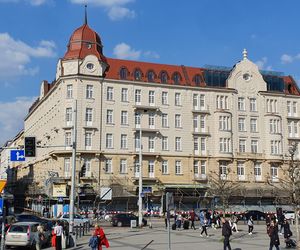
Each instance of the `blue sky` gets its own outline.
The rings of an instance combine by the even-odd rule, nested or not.
[[[131,59],[171,64],[182,64],[190,66],[218,65],[231,67],[242,58],[242,49],[247,47],[249,59],[258,64],[262,69],[280,71],[291,75],[300,83],[300,17],[299,13],[300,1],[296,0],[283,1],[279,0],[188,0],[184,1],[166,0],[0,0],[0,136],[0,144],[12,137],[24,126],[22,121],[27,112],[28,107],[39,94],[40,84],[42,80],[54,81],[57,60],[64,55],[69,38],[73,31],[83,23],[84,11],[83,4],[88,3],[88,23],[101,36],[104,47],[104,54],[108,57]]]

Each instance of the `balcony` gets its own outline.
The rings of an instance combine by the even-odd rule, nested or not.
[[[208,180],[207,175],[205,174],[194,174],[194,181],[199,182],[207,182]]]
[[[139,111],[143,111],[144,113],[150,111],[154,111],[158,112],[160,110],[159,106],[155,106],[148,104],[150,105],[139,105],[135,104],[133,107],[135,112]]]
[[[206,114],[210,114],[209,107],[208,105],[204,106],[206,107],[194,106],[193,107],[192,113]]]
[[[159,129],[158,129],[154,127],[150,128],[151,127],[147,128],[142,128],[136,127],[132,130],[134,130],[134,132],[139,132],[141,129],[142,133],[154,133],[158,135],[160,133]]]

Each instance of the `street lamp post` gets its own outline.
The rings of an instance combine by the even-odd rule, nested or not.
[[[139,158],[139,189],[138,196],[139,194],[138,200],[139,214],[139,219],[138,224],[139,222],[139,227],[142,227],[142,220],[143,216],[142,205],[142,192],[143,194],[142,187],[142,181],[143,183],[142,176],[142,130],[141,126],[142,120],[142,113],[140,113],[140,124],[139,135],[140,139]]]

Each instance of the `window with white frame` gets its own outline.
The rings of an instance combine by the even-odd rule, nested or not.
[[[127,160],[125,159],[121,159],[120,162],[120,173],[122,174],[126,174],[127,172]]]
[[[128,125],[128,112],[126,111],[121,111],[121,125]]]
[[[274,164],[271,164],[270,173],[271,171],[270,175],[271,174],[272,181],[278,181],[278,166]]]
[[[64,158],[64,177],[65,177],[67,178],[71,176],[70,171],[71,173],[71,163],[70,158]]]
[[[168,161],[167,160],[163,160],[162,163],[162,174],[168,174],[169,173],[168,166]]]
[[[197,178],[199,174],[199,161],[198,160],[194,160],[194,173]]]
[[[281,152],[281,141],[277,140],[271,140],[271,154],[274,155],[279,155]]]
[[[114,99],[114,91],[113,87],[109,87],[111,86],[107,87],[107,94],[106,92],[107,96],[106,97],[107,101],[113,101]]]
[[[162,138],[162,150],[164,151],[168,150],[168,137],[164,136]]]
[[[141,124],[141,114],[139,113],[135,113],[135,126],[136,128],[140,128]]]
[[[93,97],[93,85],[87,85],[86,88],[86,99],[92,99]]]
[[[254,175],[255,181],[261,181],[262,179],[262,171],[261,164],[259,163],[255,163],[254,168]]]
[[[292,122],[292,121],[288,121],[288,133],[289,137],[292,137],[293,136],[292,127],[293,129]]]
[[[149,136],[148,139],[148,146],[149,152],[154,152],[155,150],[155,140],[154,136]]]
[[[168,114],[164,114],[166,113],[162,114],[162,126],[163,128],[167,128],[168,126]]]
[[[281,129],[279,128],[281,127],[280,120],[278,119],[270,119],[269,122],[270,133],[273,134],[280,133]]]
[[[293,116],[297,116],[297,102],[293,102],[293,107],[292,105],[293,110],[292,108],[293,112]]]
[[[175,93],[175,106],[181,106],[181,94],[179,93]]]
[[[134,162],[134,175],[135,177],[139,177],[139,169],[140,171],[139,161],[136,159]]]
[[[84,177],[91,177],[92,172],[91,169],[91,160],[89,159],[84,159],[84,169],[83,173],[82,173]]]
[[[198,137],[194,137],[194,152],[195,154],[199,154],[199,138]]]
[[[245,118],[241,117],[239,117],[238,120],[238,130],[241,132],[246,131],[245,120]]]
[[[105,161],[105,173],[112,173],[112,159],[111,158],[107,158]]]
[[[288,121],[288,133],[289,137],[299,137],[298,132],[298,122],[296,121]]]
[[[205,115],[200,115],[200,130],[201,132],[205,132],[206,131],[205,127],[206,117]]]
[[[193,127],[195,132],[198,132],[199,131],[198,124],[198,115],[194,114],[193,117]]]
[[[162,92],[162,105],[168,105],[168,92]]]
[[[107,124],[113,124],[113,110],[107,110],[106,121]]]
[[[253,112],[257,111],[257,107],[256,100],[255,98],[250,98],[250,111]]]
[[[113,134],[109,133],[107,134],[106,135],[106,148],[108,149],[112,149],[113,147]]]
[[[200,148],[201,154],[205,154],[206,150],[206,138],[204,137],[200,137]]]
[[[251,140],[251,153],[258,153],[258,140]]]
[[[175,151],[181,151],[181,137],[175,137]]]
[[[253,132],[251,133],[258,132],[257,129],[258,125],[257,127],[257,118],[251,118],[250,121],[250,131]]]
[[[238,110],[241,111],[245,111],[245,98],[243,97],[238,97]]]
[[[71,84],[67,85],[67,89],[66,98],[69,99],[73,98],[73,86],[74,85]]]
[[[140,105],[141,103],[141,90],[140,89],[136,89],[135,92],[135,104]]]
[[[121,91],[121,102],[128,102],[128,89],[126,88],[122,88]]]
[[[152,90],[150,90],[149,93],[149,97],[148,101],[149,99],[149,104],[150,106],[154,106],[155,104],[155,92]]]
[[[222,131],[229,131],[231,126],[230,125],[230,117],[228,116],[219,116],[219,130]]]
[[[201,160],[200,163],[200,174],[203,176],[201,177],[206,177],[206,161],[205,160]]]
[[[148,170],[149,176],[150,178],[154,178],[155,176],[155,165],[154,160],[149,160],[148,163]]]
[[[217,109],[228,109],[228,97],[226,96],[221,95],[217,95],[216,101],[216,105]]]
[[[72,108],[66,108],[66,125],[71,125],[72,123],[72,112],[73,112]]]
[[[86,132],[85,135],[85,149],[86,149],[90,150],[92,146],[92,133],[90,132]]]
[[[239,152],[242,153],[246,152],[246,140],[244,139],[239,139]]]
[[[221,153],[230,153],[231,151],[231,139],[229,138],[220,138],[219,141],[219,149]]]
[[[127,149],[128,148],[127,135],[125,134],[121,134],[121,145],[120,143],[121,149]]]
[[[149,113],[148,120],[149,124],[149,128],[151,129],[155,129],[155,113]]]
[[[86,108],[86,113],[85,117],[86,123],[87,126],[91,126],[93,121],[93,109],[91,108]]]
[[[181,115],[179,114],[175,114],[175,128],[181,128]]]
[[[66,132],[65,135],[65,147],[67,148],[71,148],[72,146],[72,136],[71,132]]]
[[[199,109],[198,100],[198,94],[193,94],[193,106],[194,110],[198,110]]]
[[[244,163],[240,162],[238,162],[237,169],[238,180],[245,180],[245,168]]]
[[[227,166],[228,168],[227,164],[228,166],[227,162],[223,161],[220,161],[219,164],[219,176],[221,180],[226,180],[227,178],[228,173]]]
[[[206,178],[206,161],[202,160],[200,161],[198,160],[194,160],[194,171],[195,177],[200,178]]]
[[[275,99],[267,99],[267,112],[270,113],[277,113],[277,100]]]
[[[137,132],[135,135],[135,140],[134,138],[135,142],[135,151],[139,151],[140,149],[140,136]]]
[[[205,110],[205,95],[204,94],[200,94],[199,97],[200,100],[199,101],[200,106],[200,110]]]
[[[176,160],[175,163],[175,174],[177,175],[182,174],[181,163],[181,161],[180,160]]]

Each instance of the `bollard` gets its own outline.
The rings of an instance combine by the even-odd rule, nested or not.
[[[78,238],[78,226],[75,226],[76,241]]]
[[[83,223],[82,230],[82,236],[86,235],[85,234],[85,223]]]
[[[79,224],[79,235],[80,239],[82,235],[81,227],[81,224]]]
[[[85,233],[87,236],[88,232],[88,226],[89,222],[88,222],[86,223],[85,224]]]

